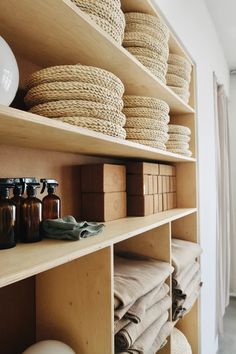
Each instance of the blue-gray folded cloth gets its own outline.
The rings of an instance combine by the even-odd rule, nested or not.
[[[73,216],[67,216],[57,219],[47,219],[42,222],[42,228],[44,237],[52,239],[65,240],[78,240],[99,234],[104,229],[105,225],[94,222],[85,222],[87,221],[77,222]]]

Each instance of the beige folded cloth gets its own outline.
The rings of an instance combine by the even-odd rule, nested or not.
[[[199,270],[194,277],[189,283],[186,287],[184,293],[186,294],[186,298],[187,298],[197,289],[198,289],[201,282],[201,273]]]
[[[163,282],[173,272],[173,268],[170,264],[152,259],[130,259],[116,256],[114,263],[114,297],[120,301],[120,307],[131,307],[137,299],[146,294],[153,289]]]
[[[174,325],[172,322],[168,321],[163,325],[154,342],[152,345],[151,349],[146,353],[149,354],[156,354],[158,350],[159,350],[166,345],[167,341],[166,339],[169,337],[173,329]]]
[[[202,251],[201,247],[197,244],[192,242],[173,238],[172,241],[172,263],[175,269],[175,274],[178,275],[191,263],[193,263],[195,259],[201,255]]]
[[[154,322],[153,322],[151,326],[147,329],[143,333],[135,342],[132,347],[121,353],[140,354],[145,354],[149,353],[156,338],[158,334],[163,326],[167,321],[169,316],[168,311],[166,311],[163,315]]]
[[[199,273],[200,265],[198,262],[194,262],[191,267],[179,284],[179,285],[176,286],[175,289],[179,289],[180,290],[184,293],[186,289],[197,274]]]
[[[131,322],[126,326],[119,331],[115,336],[115,345],[118,350],[122,350],[130,348],[134,343],[142,334],[146,329],[150,327],[152,323],[162,316],[171,306],[171,299],[168,295],[147,310],[146,314],[142,321],[138,324]]]
[[[183,306],[183,315],[187,314],[191,309],[197,299],[199,295],[202,284],[201,282],[196,289],[195,287],[195,289],[189,297],[184,301]]]
[[[165,283],[164,283],[159,286],[155,288],[148,293],[143,296],[135,302],[122,317],[119,321],[117,319],[122,313],[124,309],[122,308],[121,310],[117,310],[115,316],[115,322],[114,326],[115,334],[118,332],[130,322],[138,323],[143,319],[145,315],[147,310],[156,303],[161,300],[168,294],[169,290],[169,286]]]
[[[191,269],[195,263],[198,263],[194,261],[195,262],[190,263],[184,270],[177,275],[176,274],[174,270],[172,278],[172,283],[173,287],[175,287],[179,285]],[[200,268],[200,265],[199,266]]]

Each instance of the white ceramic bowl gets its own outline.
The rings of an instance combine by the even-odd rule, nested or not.
[[[17,63],[14,55],[11,49],[4,39],[0,35],[0,104],[7,106],[9,106],[13,100],[16,94],[18,88],[19,82],[19,72]]]
[[[76,354],[69,346],[59,341],[53,340],[44,340],[46,341],[41,341],[31,346],[22,353],[23,354]]]

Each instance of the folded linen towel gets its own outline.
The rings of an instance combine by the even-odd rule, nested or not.
[[[127,349],[132,346],[137,339],[146,329],[150,327],[152,323],[162,316],[171,306],[171,299],[168,295],[147,310],[146,314],[142,321],[138,324],[131,322],[126,326],[119,331],[115,336],[115,344],[117,349],[122,350]]]
[[[173,288],[179,288],[179,286],[183,287],[183,283],[184,284],[189,282],[189,278],[194,270],[196,271],[200,269],[200,265],[198,262],[194,262],[192,263],[191,263],[177,276],[174,271],[172,278],[172,282]]]
[[[193,263],[195,259],[201,255],[202,251],[201,247],[197,244],[192,242],[173,238],[172,241],[172,263],[175,269],[175,274],[178,275],[191,263]]]
[[[173,272],[173,268],[170,264],[152,259],[130,259],[116,256],[114,262],[114,295],[120,302],[120,307],[132,306],[137,299],[146,294],[160,284]]]
[[[202,287],[202,283],[199,284],[199,285],[185,301],[184,300],[183,306],[183,310],[184,314],[185,314],[190,311],[195,302],[199,295],[201,287]]]
[[[165,283],[164,283],[150,291],[150,292],[146,294],[139,299],[129,308],[127,312],[123,315],[123,313],[124,307],[120,310],[115,310],[115,325],[114,323],[115,334],[118,332],[129,323],[131,322],[138,323],[145,317],[146,311],[156,303],[161,300],[166,296],[169,291],[169,286]],[[122,317],[120,320],[116,320],[121,316]]]
[[[190,270],[186,276],[176,288],[173,289],[175,290],[179,290],[183,293],[185,293],[188,287],[194,282],[195,278],[200,276],[200,267],[199,263],[195,263],[193,267]]]
[[[58,219],[47,219],[42,222],[42,227],[43,233],[45,237],[53,239],[66,240],[78,240],[99,234],[103,229],[105,225],[94,222],[85,222],[87,221],[77,222],[73,216],[66,216]]]
[[[166,339],[169,337],[173,329],[174,325],[172,322],[168,321],[162,326],[162,327],[160,331],[154,341],[151,348],[147,353],[148,354],[156,354],[158,350],[159,350],[166,345],[167,341]]]
[[[163,326],[167,321],[169,316],[168,311],[166,311],[163,315],[154,322],[152,324],[149,328],[145,330],[142,334],[129,349],[128,349],[122,352],[124,353],[137,354],[145,354],[149,353],[149,350],[151,350],[153,344],[158,334]]]

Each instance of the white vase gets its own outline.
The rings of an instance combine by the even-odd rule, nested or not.
[[[59,341],[53,340],[46,340],[36,343],[24,351],[22,354],[76,354],[69,346]]]
[[[16,94],[18,88],[19,82],[19,72],[17,63],[14,55],[11,49],[4,39],[0,35],[0,104],[7,106],[11,104]]]

